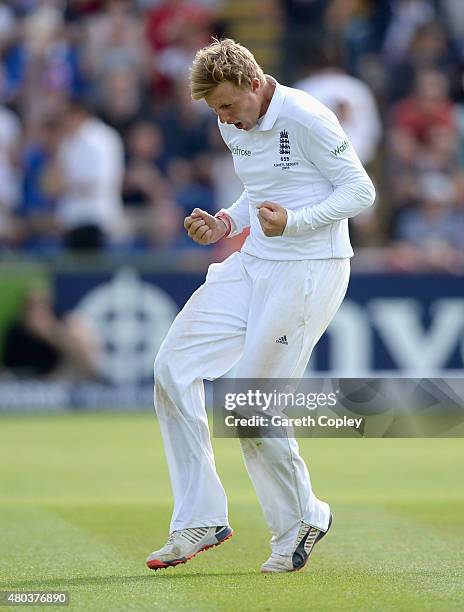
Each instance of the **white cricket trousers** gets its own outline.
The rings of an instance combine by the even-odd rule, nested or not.
[[[174,498],[171,531],[192,527],[228,525],[227,497],[216,471],[206,414],[203,379],[214,379],[226,373],[239,361],[236,378],[302,378],[313,348],[337,311],[346,292],[349,278],[349,259],[286,261],[263,260],[237,251],[222,263],[210,265],[205,283],[194,293],[173,323],[160,349],[155,362],[155,405],[163,438]],[[309,475],[294,438],[244,438],[240,440],[247,470],[258,495],[266,520],[272,534],[271,545],[274,552],[287,555],[291,552],[301,520],[324,531],[328,528],[330,510],[328,504],[317,499],[312,491]],[[276,343],[277,339],[285,335],[289,344]]]

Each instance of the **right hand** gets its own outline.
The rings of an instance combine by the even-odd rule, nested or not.
[[[187,231],[190,238],[199,244],[206,245],[213,244],[222,238],[225,234],[227,230],[226,224],[221,220],[200,209],[195,208],[189,216],[184,219],[184,226]]]

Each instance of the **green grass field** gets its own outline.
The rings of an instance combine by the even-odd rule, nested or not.
[[[0,590],[69,590],[72,610],[253,611],[347,610],[444,611],[464,609],[464,447],[461,439],[343,439],[301,440],[301,451],[309,466],[316,493],[331,503],[335,519],[330,535],[317,548],[308,567],[302,572],[285,575],[260,575],[259,566],[269,555],[269,536],[259,506],[243,466],[238,441],[214,439],[218,470],[229,495],[230,520],[236,535],[222,546],[203,553],[185,565],[156,572],[145,569],[145,556],[166,540],[171,508],[170,487],[157,423],[149,413],[130,415],[79,415],[4,417],[0,419]]]

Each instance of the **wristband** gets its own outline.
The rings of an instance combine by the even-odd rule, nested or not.
[[[226,232],[223,237],[228,237],[232,230],[231,218],[226,213],[222,212],[218,212],[215,216],[215,218],[222,220],[225,224],[227,229],[226,228]]]

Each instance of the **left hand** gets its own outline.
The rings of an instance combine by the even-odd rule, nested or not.
[[[287,210],[278,204],[268,201],[264,201],[258,207],[259,212],[258,214],[258,218],[265,236],[270,237],[281,236],[285,229],[287,222]]]

